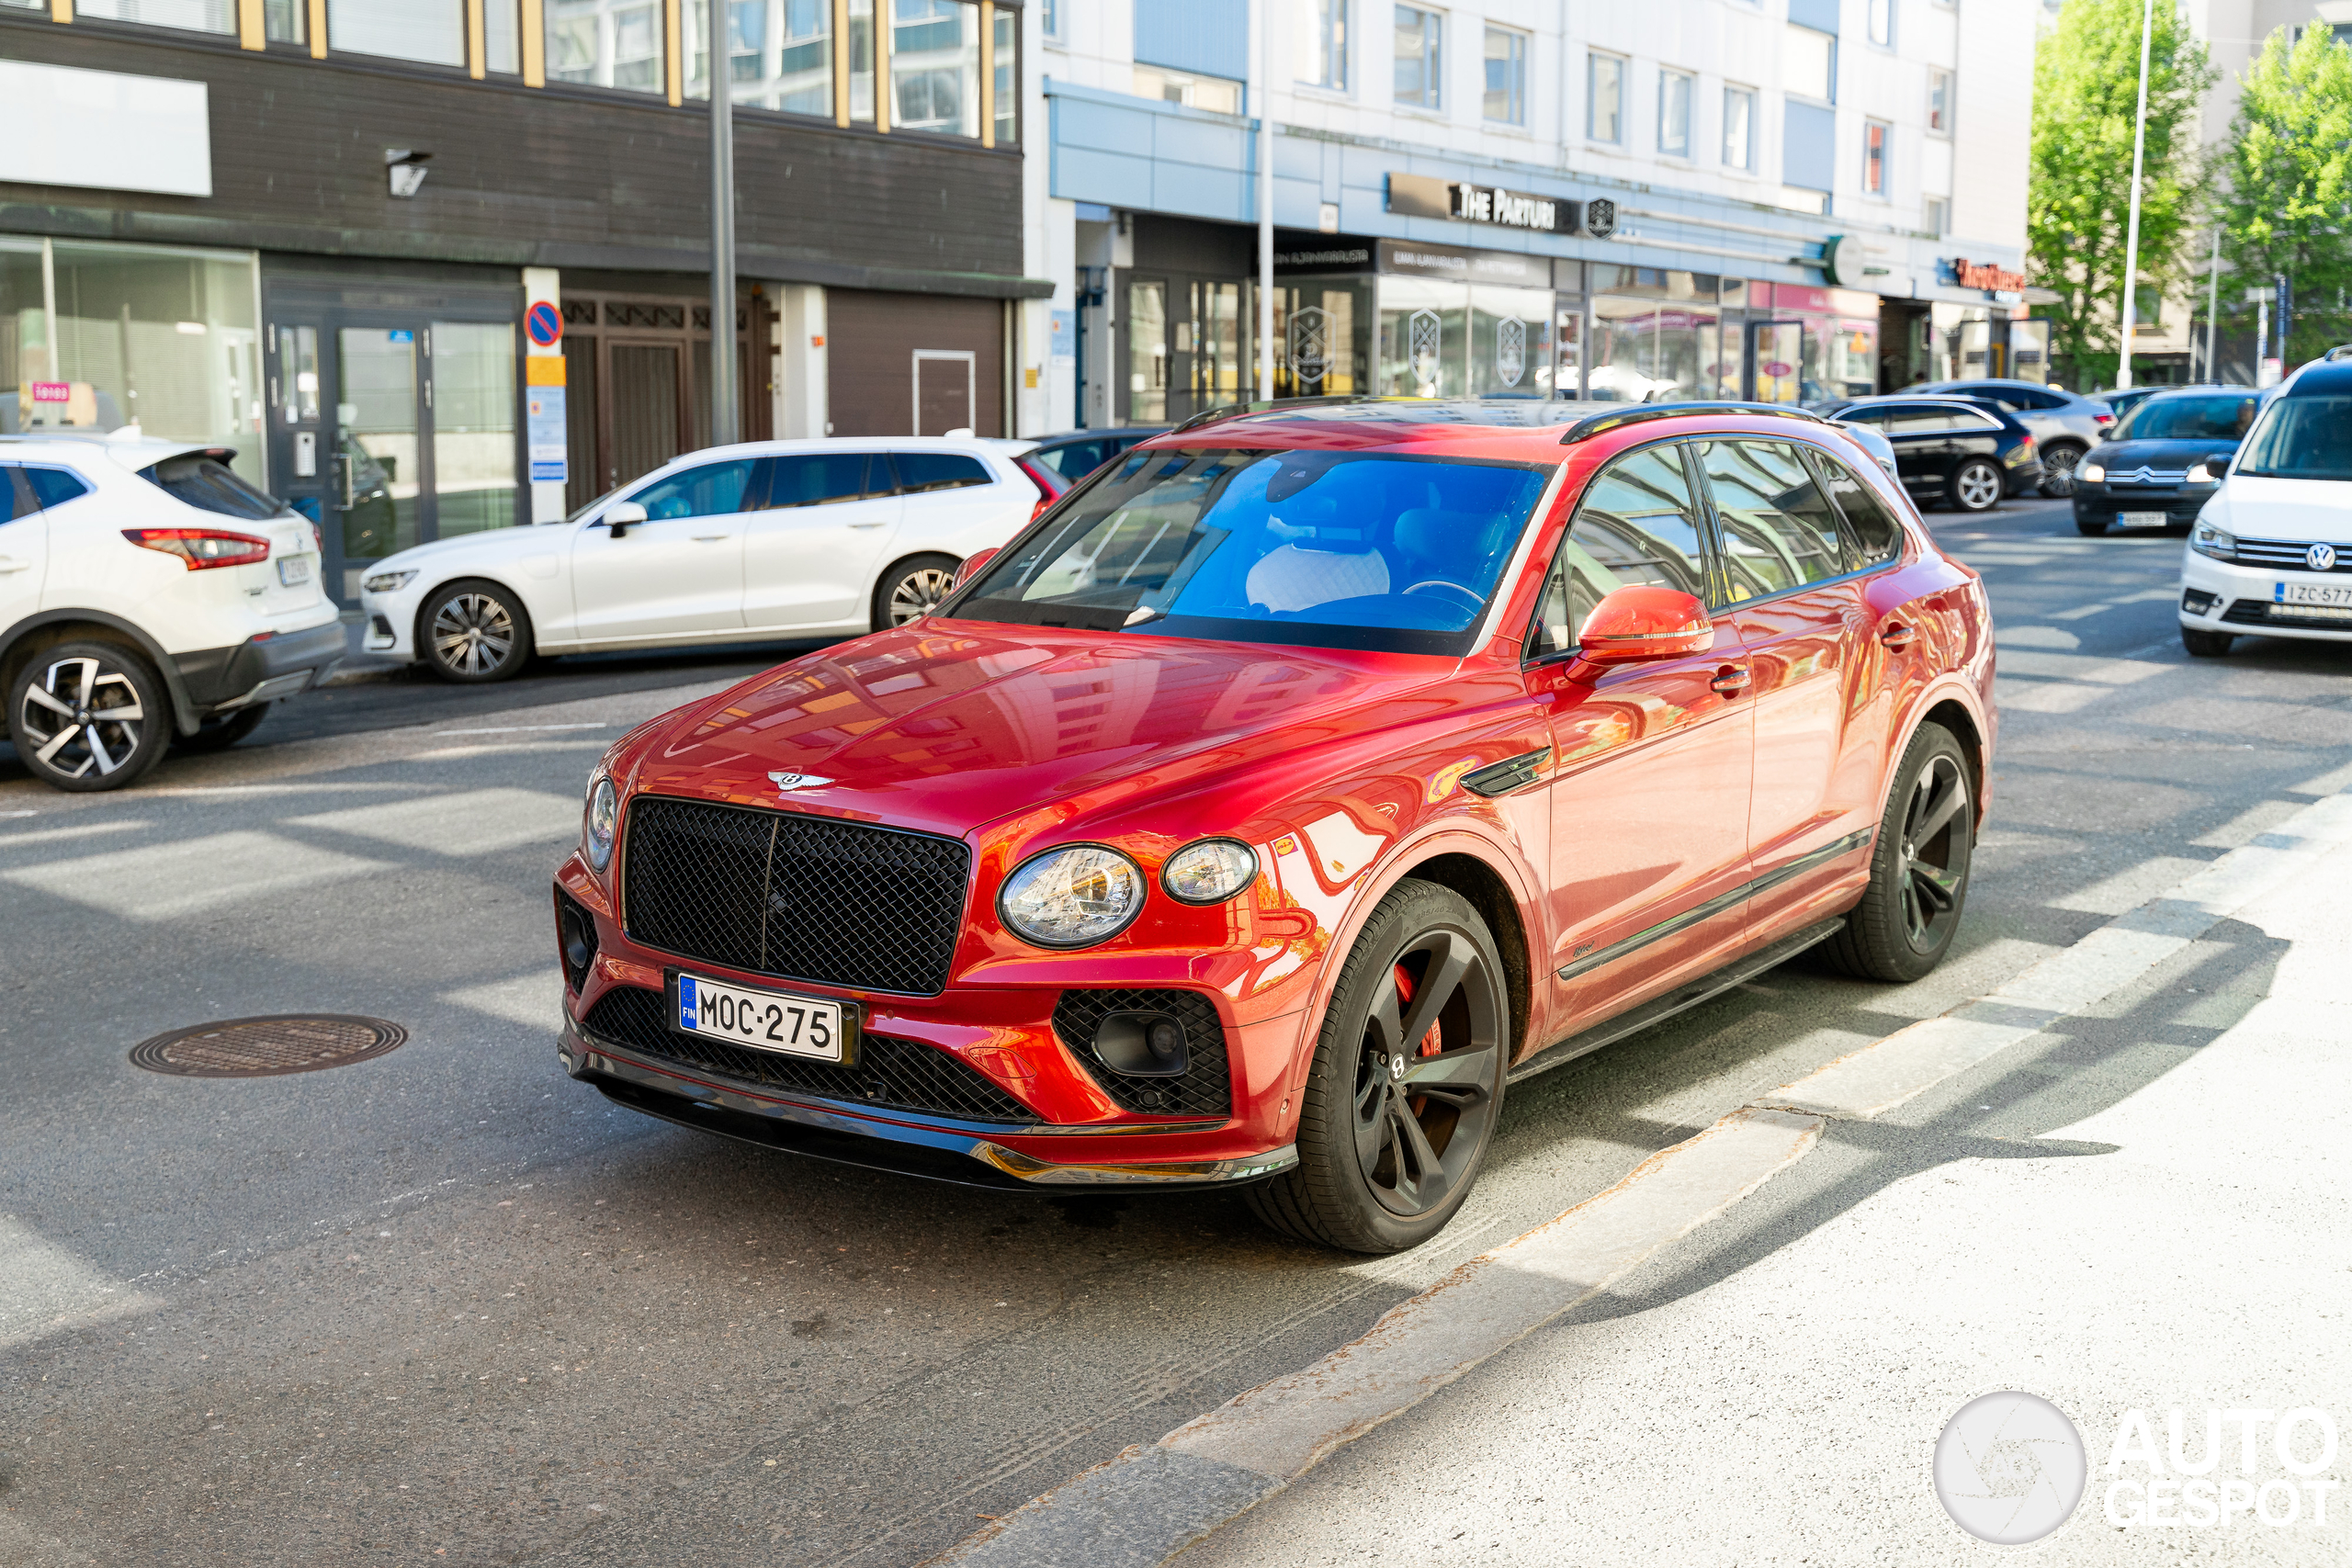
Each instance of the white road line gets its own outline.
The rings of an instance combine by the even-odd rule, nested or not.
[[[287,825],[353,835],[434,853],[462,855],[491,853],[567,838],[579,830],[581,807],[577,799],[537,791],[511,788],[492,788],[287,818]]]
[[[61,841],[134,829],[142,829],[152,825],[144,820],[127,820],[29,831],[0,836],[0,851],[16,846]]]
[[[431,732],[436,737],[449,737],[586,729],[610,727],[609,721],[582,722],[447,729]]]
[[[263,832],[233,831],[152,846],[41,863],[0,874],[1,879],[129,919],[146,921],[165,919],[230,904],[244,898],[330,882],[352,883],[390,867],[379,862],[325,851]]]

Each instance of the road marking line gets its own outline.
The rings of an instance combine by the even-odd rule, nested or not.
[[[435,737],[469,736],[532,732],[574,730],[611,727],[609,721],[581,722],[446,729],[431,732]]]
[[[0,849],[77,839],[127,830],[141,829],[153,825],[144,820],[129,820],[29,831],[0,836]]]
[[[191,914],[249,898],[333,882],[354,883],[391,867],[380,862],[333,852],[258,831],[242,830],[34,864],[7,872],[0,879],[128,919],[152,922]]]
[[[2047,901],[2050,908],[2111,916],[2120,915],[2135,908],[2158,893],[2178,885],[2183,879],[2203,870],[2209,862],[2173,856],[2154,856],[2108,878]]]
[[[287,825],[361,837],[433,853],[458,856],[499,852],[535,843],[558,841],[577,833],[581,807],[575,798],[525,789],[497,787],[287,818]]]

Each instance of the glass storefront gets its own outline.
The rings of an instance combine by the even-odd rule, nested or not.
[[[265,483],[263,396],[256,315],[256,264],[251,254],[0,236],[0,433],[61,428],[109,432],[133,424],[151,436],[237,448],[233,468],[255,484]]]

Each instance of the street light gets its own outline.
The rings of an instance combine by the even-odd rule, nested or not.
[[[2128,389],[2132,385],[2131,363],[2136,314],[2137,252],[2141,212],[2143,165],[2153,23],[2154,0],[2143,0],[2143,24],[2141,49],[2134,150],[2127,234],[2127,264],[2124,283],[2118,388]]]
[[[1272,102],[1269,89],[1271,78],[1271,15],[1275,0],[1257,0],[1253,43],[1257,67],[1254,107],[1258,116],[1258,289],[1257,334],[1259,342],[1259,400],[1272,400],[1274,382],[1273,308],[1273,191]]]
[[[730,445],[738,439],[735,321],[735,230],[733,198],[731,100],[725,67],[724,15],[719,0],[706,0],[705,17],[711,141],[711,226],[712,246],[710,298],[711,344],[710,441],[713,446]]]

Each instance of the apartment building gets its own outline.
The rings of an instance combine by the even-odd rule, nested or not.
[[[2034,0],[1661,0],[1634,7],[1570,6],[1555,0],[1039,0],[1034,24],[1028,270],[1057,284],[1028,370],[1042,378],[1024,417],[1041,427],[1165,422],[1255,390],[1259,115],[1272,118],[1277,392],[1637,399],[1698,395],[1797,401],[1961,373],[2037,372],[2041,361],[2021,295]]]

